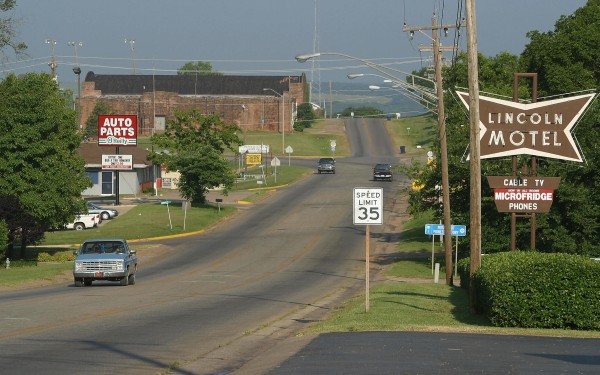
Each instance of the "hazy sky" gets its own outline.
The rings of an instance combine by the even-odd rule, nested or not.
[[[210,61],[214,69],[228,74],[255,75],[295,75],[305,73],[323,82],[346,80],[346,73],[372,73],[357,62],[330,56],[321,57],[320,62],[299,64],[294,58],[297,54],[316,51],[342,53],[381,64],[389,64],[403,71],[418,69],[426,63],[427,53],[419,54],[418,45],[431,45],[430,32],[416,33],[412,41],[402,29],[404,23],[410,26],[428,26],[435,12],[443,24],[456,24],[458,0],[163,0],[17,0],[17,8],[11,15],[20,19],[19,38],[29,46],[29,60],[0,65],[0,79],[8,72],[48,71],[52,45],[44,43],[47,39],[56,40],[55,52],[60,82],[75,81],[73,71],[75,48],[66,44],[70,41],[83,42],[78,49],[79,64],[82,68],[82,81],[89,70],[102,74],[131,74],[135,65],[137,74],[172,74],[187,61]],[[529,30],[550,31],[561,15],[569,15],[587,2],[583,0],[485,0],[476,2],[476,9],[479,52],[491,57],[502,51],[519,54],[528,41],[525,35]],[[441,39],[443,44],[451,46],[455,37],[454,30],[449,30],[449,36]],[[465,49],[466,31],[463,27],[459,44]],[[131,45],[125,39],[135,40],[132,57]]]

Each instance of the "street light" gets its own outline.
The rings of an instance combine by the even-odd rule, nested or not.
[[[377,85],[370,85],[369,89],[373,91],[374,90],[386,89],[396,91],[420,105],[424,107],[433,113],[436,113],[436,109],[437,105],[435,98],[432,93],[421,92],[415,93],[415,90],[408,89],[402,85],[398,85],[382,87]]]
[[[80,47],[84,44],[82,42],[69,41],[67,44],[74,47],[74,51],[75,63],[73,70],[74,74],[76,74],[77,78],[78,96],[76,112],[77,112],[78,127],[81,128],[81,122],[80,118],[81,106],[80,100],[81,96],[81,86],[80,81],[81,69],[78,62],[78,47]]]
[[[278,92],[273,89],[269,88],[263,88],[263,91],[270,91],[277,95],[277,96],[281,97],[282,101],[282,154],[285,154],[285,91],[283,94],[279,94]]]
[[[376,70],[383,74],[387,77],[399,82],[401,81],[395,76],[389,73],[390,71],[402,74],[407,77],[411,77],[413,86],[415,84],[413,79],[417,78],[419,80],[427,81],[431,83],[435,88],[436,82],[423,77],[417,76],[413,74],[409,73],[387,66],[375,63],[368,60],[337,52],[315,52],[317,53],[304,54],[300,54],[295,56],[296,60],[301,63],[305,62],[311,59],[325,55],[339,56],[347,59],[359,61],[367,66]]]
[[[135,39],[124,39],[124,43],[129,43],[130,45],[131,52],[132,64],[133,73],[135,76],[136,72],[135,64],[134,49]]]

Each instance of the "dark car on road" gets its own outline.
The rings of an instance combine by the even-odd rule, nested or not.
[[[380,163],[382,164],[376,164],[374,168],[373,169],[373,178],[375,181],[380,180],[384,180],[393,181],[393,176],[392,167],[390,164],[386,164]]]
[[[318,167],[317,169],[319,174],[327,172],[327,173],[331,173],[335,174],[335,159],[331,158],[320,158],[318,162]]]

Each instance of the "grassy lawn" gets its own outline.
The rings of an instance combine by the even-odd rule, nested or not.
[[[330,141],[335,139],[336,143],[335,157],[339,157],[350,156],[350,151],[349,144],[346,138],[342,119],[320,119],[310,128],[306,129],[302,132],[285,133],[284,138],[280,133],[276,133],[263,131],[249,131],[244,133],[243,138],[245,144],[255,144],[253,145],[268,144],[270,147],[270,152],[276,155],[283,155],[282,150],[283,138],[285,141],[285,147],[291,146],[293,150],[292,157],[309,157],[332,156]]]

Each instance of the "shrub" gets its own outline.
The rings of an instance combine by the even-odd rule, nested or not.
[[[489,254],[482,258],[481,268],[475,273],[473,280],[476,284],[477,297],[478,303],[476,308],[485,313],[492,323],[497,326],[537,328],[557,328],[595,330],[600,330],[600,319],[598,315],[600,308],[600,263],[583,256],[557,253],[515,252]]]
[[[62,251],[51,254],[47,252],[40,252],[37,257],[37,262],[65,262],[74,261],[75,256],[72,252],[68,251]]]

